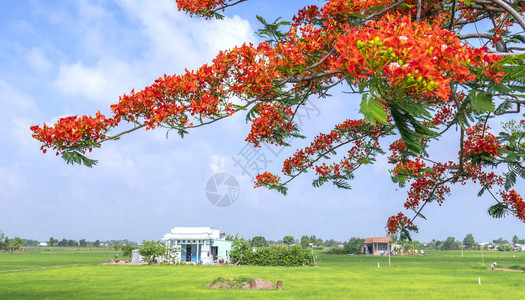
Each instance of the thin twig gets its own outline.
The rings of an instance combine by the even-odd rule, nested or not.
[[[400,5],[404,3],[407,0],[401,0],[397,2],[382,10],[367,17],[366,21],[370,20],[378,16],[380,16],[384,14],[394,8],[395,8]]]
[[[137,130],[142,128],[146,126],[147,125],[143,124],[128,130],[124,131],[118,134],[113,136],[107,137],[104,139],[99,142],[101,143],[109,140],[113,140],[123,135]]]

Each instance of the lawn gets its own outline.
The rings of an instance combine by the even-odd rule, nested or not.
[[[44,268],[74,266],[80,264],[87,264],[102,263],[107,261],[107,257],[114,259],[116,252],[107,249],[73,248],[27,248],[20,252],[0,252],[0,274],[7,272],[17,271],[38,270]]]
[[[320,255],[317,267],[288,267],[217,266],[117,265],[87,265],[64,268],[11,273],[0,273],[0,299],[28,298],[49,299],[82,299],[119,298],[126,299],[173,298],[194,299],[269,298],[354,299],[525,299],[525,273],[490,271],[486,269],[493,261],[498,262],[498,267],[525,266],[525,252],[484,252],[485,266],[481,264],[480,252],[464,252],[464,258],[459,251],[430,252],[428,256],[408,257],[392,257],[392,265],[388,268],[388,257],[354,256],[334,256]],[[283,291],[275,291],[209,290],[203,287],[218,276],[262,278],[274,281],[283,280]],[[52,254],[40,253],[41,261],[33,261],[39,266],[54,255],[63,256],[73,255],[62,259],[69,264],[74,264],[73,254]],[[84,263],[90,262],[88,253],[80,252],[78,258]],[[99,253],[90,258],[92,259],[99,255],[104,260],[107,254]],[[22,253],[21,260],[32,257]],[[18,261],[26,267],[31,264]],[[0,255],[0,261],[6,256]],[[5,269],[1,261],[0,268]],[[478,285],[478,276],[482,284]]]

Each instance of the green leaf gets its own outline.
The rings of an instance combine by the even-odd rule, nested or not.
[[[80,153],[76,151],[65,151],[61,153],[62,158],[66,161],[67,164],[73,164],[71,165],[77,164],[81,165],[82,164],[90,168],[97,164],[99,162],[96,160],[90,159]]]
[[[327,178],[323,177],[318,177],[320,178],[315,179],[312,183],[313,186],[317,188],[318,187],[322,186],[323,185],[327,182]]]
[[[512,170],[509,171],[509,172],[504,175],[506,175],[505,178],[504,188],[508,191],[514,185],[516,181],[516,173]]]
[[[336,179],[332,181],[333,184],[339,188],[347,189],[351,189],[351,186],[345,181],[347,180],[341,179]]]
[[[508,205],[505,203],[501,202],[493,205],[488,209],[488,214],[494,218],[501,218],[506,216],[506,215],[510,213],[509,210]]]
[[[396,106],[390,107],[393,119],[400,134],[407,148],[412,154],[417,155],[422,154],[424,146],[422,144],[419,139],[421,136],[409,127],[409,123],[412,124],[416,120],[411,116],[405,112],[400,111]]]
[[[475,112],[480,113],[490,112],[494,111],[495,107],[495,106],[492,100],[492,97],[481,91],[475,90],[471,90],[469,94],[470,104],[470,106]]]
[[[360,107],[360,111],[364,116],[366,120],[373,124],[376,124],[376,121],[384,125],[388,124],[387,119],[387,114],[384,105],[374,97],[366,93],[363,96],[362,101]]]

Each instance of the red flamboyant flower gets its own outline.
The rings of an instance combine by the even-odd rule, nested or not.
[[[511,190],[507,192],[505,191],[501,191],[500,194],[503,198],[503,202],[511,205],[511,208],[514,212],[518,218],[525,222],[525,203],[522,198],[515,190]]]

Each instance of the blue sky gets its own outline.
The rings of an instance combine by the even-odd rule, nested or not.
[[[319,188],[311,187],[312,174],[301,177],[291,184],[288,196],[261,189],[254,189],[251,178],[233,161],[249,151],[244,140],[250,130],[241,114],[208,127],[194,130],[182,140],[174,133],[167,138],[164,130],[134,132],[118,142],[107,142],[92,155],[100,164],[92,169],[68,165],[58,156],[41,154],[38,142],[32,139],[29,126],[53,122],[62,116],[109,111],[109,107],[121,94],[144,87],[163,74],[181,73],[185,68],[192,69],[210,61],[217,52],[245,42],[259,42],[254,33],[258,27],[255,15],[259,14],[271,21],[281,15],[287,19],[300,7],[318,1],[284,1],[252,0],[227,12],[224,21],[208,21],[192,18],[176,10],[174,0],[78,1],[20,1],[0,2],[0,100],[3,110],[0,127],[0,229],[9,236],[46,240],[50,237],[74,239],[159,239],[174,226],[210,226],[249,238],[258,234],[277,241],[285,235],[315,235],[324,239],[347,240],[351,237],[384,236],[386,219],[401,210],[406,192],[391,183],[385,158],[380,158],[376,165],[358,171],[352,190],[341,190],[329,185]],[[420,233],[414,238],[425,241],[453,236],[461,238],[472,232],[477,241],[487,241],[500,237],[525,236],[525,225],[512,218],[494,220],[485,214],[491,199],[477,197],[477,186],[453,187],[453,194],[442,207],[432,206],[426,210],[427,221],[419,220]],[[349,118],[357,118],[358,99],[335,90],[333,98],[312,100],[311,111],[304,112],[302,128],[309,137],[329,130],[337,123]],[[215,207],[206,198],[205,187],[209,178],[219,172],[227,172],[238,180],[241,189],[237,201],[229,207]],[[293,153],[293,149],[269,149],[264,147],[255,155],[271,172],[280,170],[284,159]],[[443,158],[458,152],[452,137],[446,137],[431,152]],[[294,142],[296,147],[306,146],[308,140]]]

